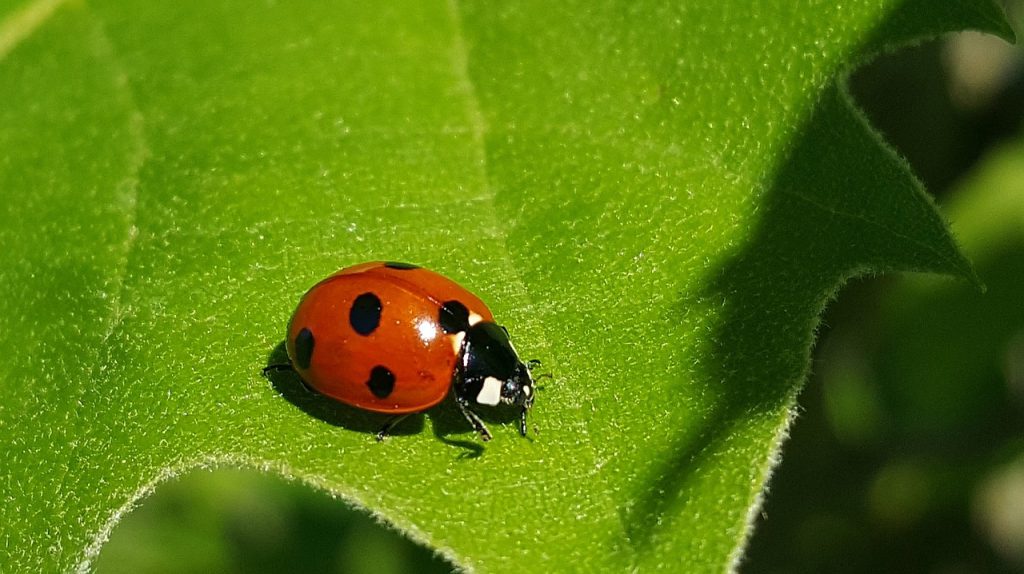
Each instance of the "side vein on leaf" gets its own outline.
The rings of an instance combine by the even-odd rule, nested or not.
[[[789,189],[781,189],[781,193],[803,201],[831,215],[857,220],[914,244],[932,253],[951,266],[951,269],[961,269],[966,272],[959,263],[938,249],[913,237],[890,228],[859,214],[844,211],[825,205],[814,200],[809,197]]]
[[[0,23],[0,61],[10,54],[20,43],[30,36],[41,26],[46,23],[56,10],[63,4],[66,0],[36,0],[25,5],[11,14]]]
[[[128,163],[125,176],[117,185],[125,216],[126,234],[120,246],[120,259],[118,267],[113,275],[111,312],[108,324],[99,345],[100,349],[105,348],[110,338],[124,319],[127,312],[123,305],[123,295],[129,262],[136,243],[138,232],[136,225],[138,211],[139,175],[143,166],[150,156],[150,151],[146,142],[143,115],[136,102],[130,86],[127,74],[116,55],[113,44],[106,33],[104,25],[97,15],[90,11],[89,16],[94,22],[95,40],[94,48],[97,56],[106,59],[114,74],[115,87],[123,94],[121,103],[128,111],[128,129],[134,149]]]
[[[114,46],[106,32],[105,25],[95,13],[86,9],[85,15],[91,21],[93,32],[90,38],[93,55],[107,64],[112,74],[115,91],[121,95],[117,103],[125,108],[128,117],[127,126],[132,146],[123,178],[117,184],[117,200],[123,211],[125,227],[125,235],[119,246],[119,258],[117,267],[112,274],[109,287],[111,302],[107,325],[92,357],[91,377],[95,378],[102,370],[105,364],[105,352],[109,345],[109,341],[127,314],[123,301],[129,262],[136,244],[138,233],[136,225],[138,211],[139,175],[150,154],[145,136],[144,119],[130,87],[127,73],[116,54]],[[79,561],[79,571],[85,571],[96,556],[111,527],[107,524],[93,534],[93,540],[86,547]],[[66,464],[61,480],[62,490],[67,490],[67,478],[74,471]],[[75,418],[76,436],[81,436],[85,421],[79,416]],[[82,384],[77,390],[78,404],[91,387]],[[107,522],[117,522],[124,511],[120,508]]]

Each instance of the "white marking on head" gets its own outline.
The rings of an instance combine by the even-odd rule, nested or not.
[[[487,377],[484,381],[483,385],[476,399],[476,403],[494,406],[500,403],[502,382],[498,379],[494,377]]]
[[[471,327],[475,325],[483,320],[482,316],[474,312],[470,312],[468,318],[468,322]]]
[[[460,353],[461,349],[461,345],[465,336],[465,332],[460,332],[450,335],[453,347],[453,349],[456,354]]]
[[[521,389],[524,395],[528,397],[532,394],[532,389],[530,385],[523,385],[522,384]]]

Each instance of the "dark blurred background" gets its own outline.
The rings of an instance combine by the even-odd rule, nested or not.
[[[850,87],[873,123],[908,161],[940,204],[988,288],[985,294],[953,279],[909,275],[855,280],[845,287],[824,318],[811,377],[800,398],[801,410],[772,481],[742,572],[920,572],[941,573],[1024,572],[1024,132],[1024,50],[980,34],[964,33],[885,56],[854,74]],[[251,471],[197,472],[164,486],[117,526],[96,562],[96,572],[315,572],[350,573],[449,572],[451,567],[435,555],[322,492]],[[1024,0],[1010,0],[1005,6],[1019,35],[1024,29]]]

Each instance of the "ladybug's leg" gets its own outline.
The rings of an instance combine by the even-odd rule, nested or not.
[[[380,442],[389,436],[391,430],[398,424],[408,417],[408,414],[403,414],[391,418],[380,430],[376,435],[377,442]]]
[[[481,440],[485,442],[490,441],[492,437],[491,435],[479,417],[469,408],[468,401],[460,397],[457,397],[456,402],[464,416],[481,436]]]
[[[269,372],[294,371],[293,366],[289,363],[280,363],[278,364],[274,364],[268,365],[262,369],[263,375],[267,375]]]
[[[521,412],[520,419],[519,429],[522,437],[527,437],[527,423],[526,425],[527,414],[529,407],[524,406]]]
[[[280,364],[272,364],[265,367],[262,371],[264,376],[271,372],[280,372],[285,371],[296,372],[290,363],[282,363]],[[311,394],[320,394],[312,387],[300,376],[299,380],[304,390]]]

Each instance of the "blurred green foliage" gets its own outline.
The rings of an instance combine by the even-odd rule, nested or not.
[[[287,482],[278,477],[233,468],[213,471],[197,471],[165,485],[119,525],[110,541],[105,545],[94,567],[97,574],[178,574],[205,572],[228,572],[263,573],[298,572],[399,574],[405,572],[439,573],[452,571],[452,566],[438,556],[325,493],[301,484]]]

